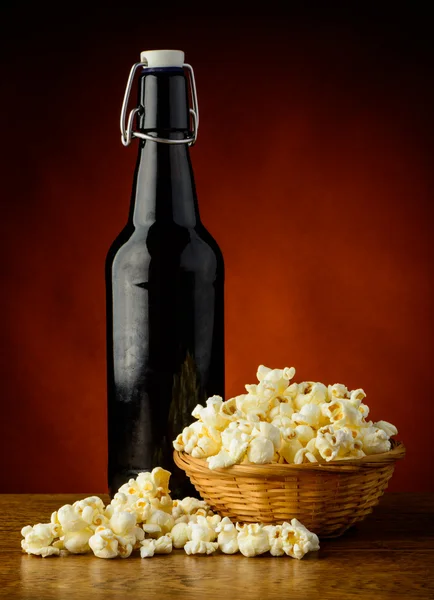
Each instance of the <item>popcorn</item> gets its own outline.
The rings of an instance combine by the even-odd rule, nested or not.
[[[314,453],[310,452],[308,448],[304,447],[297,451],[297,452],[294,457],[294,464],[313,463],[318,462],[318,460]]]
[[[220,549],[223,553],[228,554],[233,554],[239,552],[238,537],[238,532],[235,526],[232,522],[228,517],[224,517],[217,526],[215,530],[218,535],[217,541]]]
[[[364,390],[360,388],[361,389],[357,389],[350,392],[350,395],[349,402],[358,409],[366,395],[364,391]]]
[[[282,556],[285,554],[294,558],[301,559],[308,551],[314,551],[319,549],[319,541],[317,536],[306,528],[296,519],[292,519],[291,523],[285,522],[280,525],[269,525],[264,527],[268,534],[270,547],[270,553],[274,556]]]
[[[332,401],[335,399],[346,399],[350,397],[349,391],[348,391],[347,387],[341,384],[336,384],[332,385],[328,385],[328,395],[330,400],[328,401]]]
[[[227,419],[221,415],[221,408],[224,400],[219,396],[211,396],[206,402],[206,408],[199,404],[196,406],[192,413],[193,417],[200,420],[208,427],[212,429],[222,430],[226,427]]]
[[[360,431],[362,447],[365,454],[367,455],[381,453],[389,451],[391,447],[391,444],[389,440],[389,436],[384,429],[374,426],[364,428]]]
[[[253,524],[248,524],[241,526],[238,523],[236,526],[238,530],[238,539],[237,537],[240,552],[247,557],[251,557],[262,554],[270,550],[270,544],[268,534],[263,525],[257,523]]]
[[[274,425],[273,421],[277,419],[283,419],[288,418],[290,423],[291,422],[290,418],[294,412],[292,405],[286,402],[281,402],[269,411],[268,418]]]
[[[240,410],[238,410],[235,397],[224,402],[221,406],[219,410],[219,414],[229,422],[237,418],[242,417],[242,414]]]
[[[217,429],[203,425],[202,429],[197,435],[196,445],[191,449],[191,455],[196,458],[205,458],[209,456],[212,456],[219,452],[221,445],[221,434]]]
[[[322,414],[329,419],[334,426],[341,427],[349,426],[350,427],[358,427],[362,426],[362,415],[360,410],[360,406],[366,406],[364,405],[360,405],[356,408],[349,400],[343,399],[337,399],[329,403],[322,405]]]
[[[21,533],[24,538],[21,542],[21,546],[24,552],[30,554],[39,555],[43,557],[60,554],[60,549],[52,545],[54,538],[51,524],[42,524],[40,523],[33,526],[27,526],[22,529]]]
[[[297,452],[303,448],[302,444],[296,436],[296,432],[292,429],[290,432],[286,431],[280,448],[279,453],[285,460],[289,464],[293,463]]]
[[[146,539],[141,542],[140,552],[141,558],[150,558],[154,556],[155,552],[155,540],[153,539]]]
[[[272,441],[262,436],[258,436],[251,441],[247,451],[247,457],[250,463],[261,464],[271,463],[273,459],[275,450]]]
[[[183,430],[174,443],[174,448],[198,458],[206,458],[210,469],[227,468],[237,464],[303,463],[316,462],[324,458],[328,461],[363,457],[367,452],[372,453],[389,448],[388,437],[397,433],[396,427],[381,421],[378,426],[366,421],[370,409],[363,401],[367,394],[360,388],[351,391],[343,384],[325,385],[318,382],[308,381],[299,383],[291,382],[296,372],[293,368],[273,369],[260,365],[257,371],[258,383],[245,385],[246,392],[226,401],[214,396],[208,399],[206,406],[198,405],[192,413],[199,420]],[[340,431],[337,442],[318,431],[333,426],[333,437]]]
[[[274,450],[279,450],[281,443],[281,437],[279,429],[275,426],[267,422],[258,422],[252,430],[252,435],[261,437],[271,441]]]
[[[244,415],[256,415],[264,418],[268,412],[270,407],[270,398],[262,395],[257,394],[256,386],[250,386],[251,388],[255,388],[252,392],[235,397],[237,410]]]
[[[374,427],[381,429],[385,432],[387,436],[391,437],[395,435],[397,435],[398,431],[396,427],[390,423],[386,421],[379,421],[375,423],[374,422]]]
[[[218,542],[194,541],[188,541],[184,547],[185,552],[189,555],[196,554],[206,554],[208,555],[214,553],[218,548]]]
[[[217,455],[206,458],[210,469],[229,467],[242,461],[247,451],[251,437],[247,434],[240,433],[238,436],[236,430],[230,441],[228,446],[223,448]],[[229,430],[225,430],[225,433]]]
[[[309,441],[315,437],[316,433],[311,426],[307,425],[298,425],[295,427],[295,431],[297,439],[303,444],[307,444]]]
[[[143,530],[147,533],[153,537],[157,538],[170,532],[174,525],[174,520],[171,514],[169,514],[161,510],[157,509],[153,510],[146,522],[143,526]]]
[[[145,535],[144,530],[136,525],[136,514],[124,511],[114,513],[109,522],[109,527],[114,533],[130,543],[134,547],[136,543],[144,539]]]
[[[191,532],[190,527],[187,523],[182,522],[174,525],[170,535],[171,535],[174,548],[183,548],[190,539]]]
[[[326,386],[321,383],[309,382],[304,382],[298,385],[297,394],[294,400],[294,406],[300,412],[302,407],[306,404],[316,404],[318,405],[326,401],[327,397],[327,390]]]
[[[294,413],[292,416],[292,421],[297,424],[307,425],[316,429],[322,426],[324,421],[320,405],[310,402],[303,405],[298,413]]]
[[[180,509],[184,514],[191,515],[196,513],[200,510],[203,509],[208,512],[212,510],[210,508],[205,501],[192,497],[186,497],[182,500],[174,501],[174,503],[176,502]]]
[[[355,438],[351,429],[346,427],[335,430],[331,425],[318,430],[315,446],[323,459],[330,461],[339,458],[359,458],[365,455],[362,449],[362,442]]]
[[[71,505],[63,505],[57,512],[57,519],[62,528],[63,532],[75,532],[84,530],[88,527],[88,523],[80,516],[79,512],[76,508]]]
[[[170,535],[164,535],[157,539],[146,539],[141,542],[140,552],[141,558],[148,558],[154,556],[154,554],[168,554],[172,552],[172,539]]]
[[[95,556],[99,558],[110,559],[120,556],[122,558],[127,558],[130,556],[134,546],[119,536],[115,535],[111,529],[102,526],[97,528],[93,536],[89,540],[89,545]]]
[[[63,535],[61,538],[64,548],[70,552],[76,554],[85,553],[89,551],[89,539],[93,534],[97,526],[92,520],[103,522],[107,519],[96,511],[100,509],[85,503],[81,504],[75,503],[75,505],[63,505],[57,512],[52,514],[52,521],[60,525]],[[83,513],[86,518],[92,522],[88,523],[83,517]],[[87,506],[91,509],[89,512],[85,510]]]
[[[215,530],[214,524],[205,517],[198,516],[196,522],[190,522],[189,528],[190,530],[190,537],[189,535],[191,541],[198,541],[213,542],[217,537]]]
[[[213,554],[219,547],[224,554],[233,554],[240,551],[246,556],[255,556],[271,550],[274,555],[285,553],[299,557],[312,546],[312,534],[300,524],[300,532],[292,525],[286,524],[288,531],[282,526],[281,530],[265,527],[259,523],[245,525],[235,524],[227,517],[223,518],[213,512],[206,502],[190,497],[172,502],[169,493],[169,472],[156,468],[150,473],[142,473],[122,486],[123,491],[117,493],[109,506],[105,508],[102,500],[95,495],[65,506],[52,513],[50,523],[24,527],[22,531],[23,539],[21,544],[24,552],[45,557],[52,555],[62,556],[72,553],[83,553],[92,551],[96,557],[105,559],[128,558],[136,548],[143,559],[159,554],[169,554],[174,548],[183,548],[187,554]],[[253,435],[249,435],[252,445],[267,443],[277,455],[279,431],[268,422],[259,423],[255,420]],[[170,512],[154,507],[153,500],[159,502],[167,495],[170,501]],[[138,504],[142,501],[146,503],[148,515],[145,523],[140,522],[142,511]],[[313,437],[306,446],[306,450],[316,441]],[[231,443],[238,440],[235,434]],[[303,543],[297,545],[299,538]]]
[[[292,548],[287,553],[294,558],[301,559],[307,552],[319,550],[319,540],[317,535],[310,531],[296,519],[292,519],[289,527],[289,524],[283,524],[288,525],[285,529],[285,537],[289,542],[294,540]]]

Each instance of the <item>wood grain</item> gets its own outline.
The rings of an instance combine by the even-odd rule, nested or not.
[[[161,600],[183,598],[206,600],[223,596],[230,600],[240,600],[256,598],[319,598],[323,600],[379,599],[434,600],[434,494],[386,494],[371,516],[340,538],[322,541],[320,552],[309,555],[300,561],[288,558],[259,557],[251,559],[238,555],[233,556],[217,555],[201,557],[188,556],[181,550],[167,556],[159,556],[146,560],[136,556],[126,560],[103,561],[90,555],[43,559],[22,554],[20,550],[20,530],[23,525],[49,521],[50,513],[60,506],[91,494],[77,495],[0,495],[0,598],[46,600],[141,597]]]

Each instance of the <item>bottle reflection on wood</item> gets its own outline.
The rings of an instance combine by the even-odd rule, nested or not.
[[[109,455],[108,474],[110,491],[113,496],[121,484],[140,473],[161,465],[172,472],[171,487],[173,497],[197,494],[182,472],[174,465],[172,440],[192,421],[191,412],[198,403],[204,403],[209,396],[224,394],[224,266],[221,251],[200,220],[188,144],[175,142],[191,139],[187,80],[183,65],[183,52],[155,51],[144,54],[149,66],[140,67],[138,131],[152,137],[167,139],[172,143],[139,138],[139,151],[133,186],[130,214],[127,224],[109,250],[106,263],[107,322],[108,432]]]

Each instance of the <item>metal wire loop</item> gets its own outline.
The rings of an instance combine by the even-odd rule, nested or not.
[[[121,141],[124,146],[128,146],[131,142],[133,137],[164,144],[187,144],[192,147],[197,139],[199,123],[199,111],[196,86],[193,68],[190,64],[184,63],[183,67],[188,71],[191,91],[192,102],[193,106],[189,108],[189,112],[192,118],[193,132],[192,136],[184,139],[175,139],[163,138],[139,132],[133,130],[133,125],[136,114],[140,111],[139,107],[131,110],[127,119],[127,111],[131,90],[136,72],[141,67],[148,67],[147,63],[140,62],[133,65],[130,71],[123,100],[120,119]]]

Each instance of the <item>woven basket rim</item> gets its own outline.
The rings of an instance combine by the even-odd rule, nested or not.
[[[354,472],[369,468],[380,468],[403,458],[406,452],[405,446],[402,442],[395,440],[391,440],[392,444],[392,448],[388,452],[364,456],[364,457],[356,459],[341,459],[328,462],[322,461],[315,463],[293,464],[287,464],[273,463],[261,465],[255,464],[243,464],[225,468],[210,470],[205,459],[195,458],[183,452],[174,451],[174,461],[181,469],[185,470],[186,465],[190,470],[204,471],[208,471],[210,475],[214,474],[220,476],[225,475],[229,477],[260,477],[289,476],[292,471]]]

